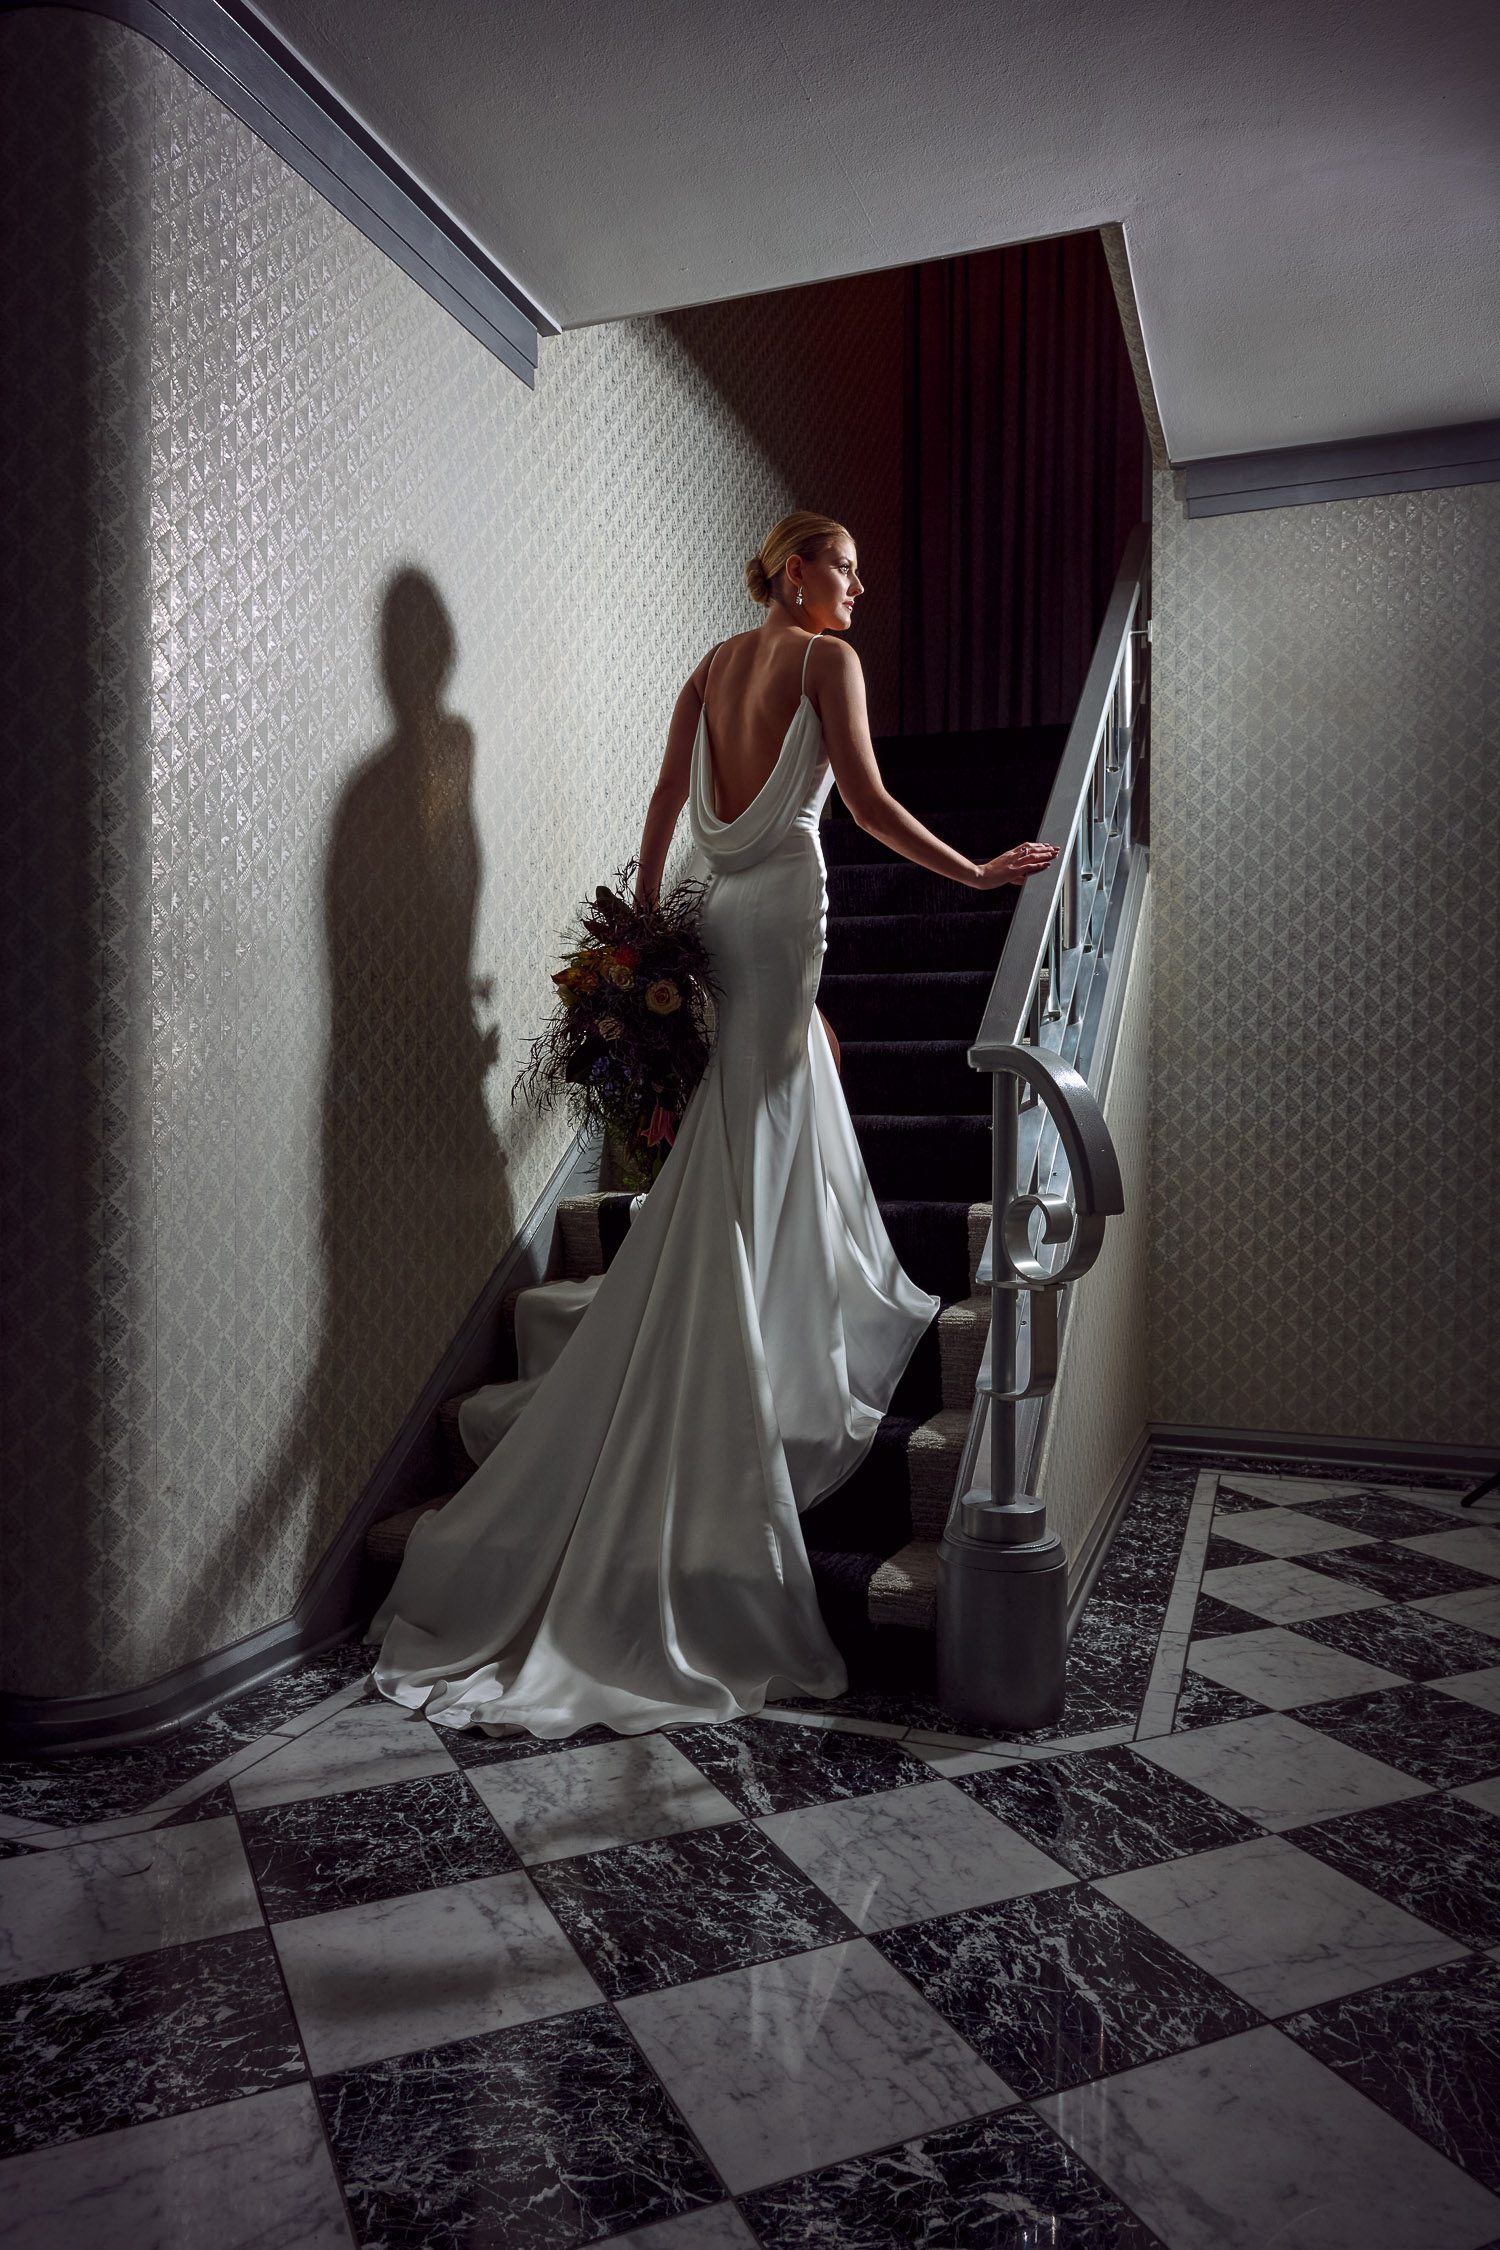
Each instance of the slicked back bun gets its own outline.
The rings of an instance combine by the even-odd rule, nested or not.
[[[788,558],[795,553],[810,561],[828,539],[847,535],[846,527],[831,517],[809,510],[797,510],[780,519],[762,541],[760,549],[745,565],[745,581],[751,600],[767,608],[775,597],[775,583]]]

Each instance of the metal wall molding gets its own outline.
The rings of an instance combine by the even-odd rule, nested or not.
[[[1500,419],[1351,440],[1204,459],[1179,464],[1188,518],[1240,513],[1393,492],[1427,490],[1500,480]]]
[[[520,288],[241,0],[222,0],[0,0],[0,13],[25,5],[62,6],[126,26],[152,42],[193,76],[522,381],[534,387],[541,334],[557,334],[559,326]]]
[[[555,1170],[540,1200],[479,1295],[288,1617],[128,1690],[85,1696],[0,1695],[0,1744],[13,1755],[139,1744],[201,1714],[305,1658],[349,1638],[370,1615],[369,1580],[364,1554],[366,1534],[376,1521],[414,1503],[432,1489],[437,1410],[444,1401],[495,1377],[504,1349],[503,1305],[510,1294],[544,1279],[551,1265],[557,1207],[564,1197],[592,1192],[598,1185],[602,1150],[595,1139],[579,1136]]]

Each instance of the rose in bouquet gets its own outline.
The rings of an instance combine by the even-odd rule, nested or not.
[[[682,881],[653,906],[635,905],[631,896],[634,861],[618,874],[614,890],[602,884],[578,912],[563,967],[552,975],[559,1002],[512,1091],[546,1110],[562,1099],[580,1126],[599,1126],[613,1144],[625,1186],[638,1190],[650,1186],[665,1162],[684,1109],[708,1062],[713,982],[698,927],[705,885]]]

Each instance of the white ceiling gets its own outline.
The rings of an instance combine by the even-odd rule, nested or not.
[[[723,299],[1121,221],[1163,425],[1173,460],[1500,417],[1500,0],[852,0],[843,8],[779,0],[254,0],[260,14],[563,328]]]

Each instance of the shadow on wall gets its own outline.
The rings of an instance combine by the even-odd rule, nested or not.
[[[471,802],[475,739],[468,723],[442,706],[457,651],[452,621],[432,581],[408,568],[387,583],[379,628],[383,672],[395,730],[349,779],[334,816],[323,880],[329,1019],[320,1129],[322,1329],[315,1362],[275,1455],[238,1518],[223,1565],[228,1584],[296,1526],[304,1527],[303,1578],[333,1536],[514,1228],[507,1162],[485,1103],[485,1079],[498,1058],[498,1030],[476,1019],[494,988],[470,973],[483,861]]]

